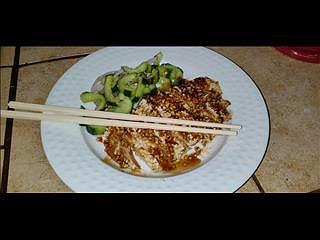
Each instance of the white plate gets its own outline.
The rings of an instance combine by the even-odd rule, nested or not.
[[[71,67],[57,82],[49,94],[46,104],[79,108],[80,104],[79,94],[90,89],[91,85],[98,76],[106,72],[119,69],[123,65],[134,66],[151,57],[157,52],[162,51],[164,55],[163,61],[178,65],[184,70],[184,77],[191,79],[201,76],[206,76],[219,81],[223,92],[223,97],[231,102],[231,110],[233,114],[232,123],[241,124],[242,128],[237,136],[217,139],[213,144],[213,150],[210,154],[209,160],[194,170],[178,175],[167,177],[147,177],[135,176],[121,171],[101,161],[104,155],[103,145],[95,141],[94,137],[87,134],[79,125],[48,122],[41,122],[41,133],[42,143],[48,160],[60,178],[75,192],[234,192],[248,180],[262,161],[268,145],[269,133],[269,117],[266,104],[259,90],[251,78],[235,64],[220,54],[203,47],[109,47],[100,50],[86,57]]]

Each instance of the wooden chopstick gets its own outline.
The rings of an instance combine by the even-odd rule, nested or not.
[[[188,127],[172,125],[152,123],[139,122],[135,122],[116,120],[111,120],[99,118],[91,118],[79,116],[75,116],[63,114],[51,113],[40,113],[30,112],[1,110],[1,117],[8,118],[22,119],[29,120],[40,120],[60,122],[74,123],[83,124],[96,125],[107,126],[120,127],[139,128],[146,129],[165,130],[185,132],[190,132],[211,134],[218,135],[226,135],[233,136],[237,135],[237,131],[208,129],[204,128]]]
[[[21,110],[35,111],[46,112],[51,112],[66,113],[71,115],[78,116],[96,117],[103,118],[124,120],[131,121],[136,121],[156,123],[161,123],[181,125],[194,126],[203,127],[218,128],[233,129],[237,130],[241,128],[241,125],[237,125],[214,123],[210,122],[187,120],[168,118],[156,117],[135,115],[133,114],[128,114],[118,113],[99,111],[80,109],[73,108],[48,105],[35,104],[19,102],[11,101],[7,104],[11,108]]]

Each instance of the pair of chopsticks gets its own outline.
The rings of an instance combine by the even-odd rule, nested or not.
[[[239,125],[224,124],[207,122],[186,120],[167,118],[133,115],[135,114],[128,114],[109,112],[90,110],[56,106],[26,103],[11,101],[8,104],[9,107],[16,110],[27,110],[23,111],[1,110],[1,118],[9,118],[31,120],[50,121],[82,124],[95,125],[119,127],[166,130],[185,132],[190,132],[211,134],[218,135],[228,135],[233,136],[237,135],[237,131],[242,127]]]

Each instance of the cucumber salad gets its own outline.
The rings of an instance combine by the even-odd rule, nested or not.
[[[158,91],[167,91],[170,87],[179,85],[183,76],[183,70],[177,66],[167,63],[160,64],[163,57],[163,53],[159,52],[152,59],[143,62],[134,68],[127,66],[122,66],[119,71],[112,72],[105,74],[97,79],[90,91],[82,92],[80,95],[80,100],[84,103],[93,102],[96,106],[95,110],[104,111],[123,113],[131,113],[134,106],[138,104],[143,97],[154,94]],[[106,126],[89,125],[85,125],[88,132],[93,135],[103,135],[106,130]],[[82,110],[86,108],[81,105]]]

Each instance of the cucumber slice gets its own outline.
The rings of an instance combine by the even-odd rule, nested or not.
[[[174,69],[175,67],[175,66],[169,63],[164,63],[160,65],[162,66],[170,70],[170,71]]]
[[[86,125],[86,128],[87,132],[91,134],[92,135],[103,135],[105,133],[106,129],[106,127],[105,126],[91,125]]]
[[[148,95],[152,93],[155,88],[156,90],[156,88],[155,84],[152,84],[148,85],[144,85],[143,90],[142,88],[143,96],[144,96]]]
[[[152,71],[152,66],[151,65],[147,63],[147,67],[145,71],[147,73],[151,73]]]
[[[140,73],[141,72],[145,72],[148,68],[149,65],[151,65],[146,62],[144,62],[142,63],[137,67],[135,68],[136,72]]]
[[[97,92],[84,92],[80,94],[80,98],[83,103],[92,102],[93,102],[97,105],[96,110],[101,110],[105,108],[106,106],[106,101],[105,97],[101,94]]]
[[[134,103],[135,103],[139,101],[141,99],[135,96],[135,92],[133,92],[130,97],[129,97],[133,104]]]
[[[174,79],[169,79],[171,80],[171,84],[174,86],[178,86],[180,84],[181,80],[180,79],[172,78]]]
[[[80,124],[80,126],[85,126],[88,133],[89,133],[93,135],[103,135],[106,130],[106,127],[104,126],[92,125]],[[82,105],[81,104],[80,109],[87,109]]]
[[[163,53],[161,52],[158,53],[154,56],[155,60],[154,64],[156,65],[160,65],[160,63],[163,57]]]
[[[137,74],[133,73],[135,74],[130,74],[123,77],[119,80],[117,85],[119,90],[121,93],[130,92],[136,89],[137,88],[137,84],[138,80]]]
[[[110,75],[105,78],[105,83],[104,94],[107,101],[111,103],[117,103],[118,100],[116,96],[113,95],[112,87],[115,81],[115,79],[113,75]]]
[[[117,75],[113,75],[113,80],[111,86],[111,87],[113,90],[116,86],[118,82],[119,78],[119,76]]]
[[[135,88],[134,95],[130,98],[133,99],[139,99],[144,96],[151,94],[156,88],[156,85],[154,84],[147,84],[142,80],[140,80],[136,89]]]
[[[171,81],[172,85],[176,86],[179,85],[181,80],[183,76],[183,72],[181,68],[178,67],[168,63],[164,63],[166,64],[162,64],[161,66],[165,67],[168,71],[169,72],[167,76]]]
[[[119,100],[116,105],[117,106],[110,106],[108,109],[108,111],[112,112],[125,113],[130,113],[132,109],[133,105],[131,99],[123,94],[121,93],[120,92],[118,98]]]
[[[159,73],[158,68],[157,70],[156,68],[152,70],[151,75],[154,83],[157,83],[159,79]]]
[[[171,86],[171,82],[170,79],[164,77],[160,77],[159,80],[159,81],[156,85],[156,86],[160,91],[164,91],[168,90]]]
[[[112,78],[111,88],[113,89],[117,84],[118,80],[119,80],[119,76],[115,74],[110,74],[110,75],[106,75],[104,79],[102,81],[103,85],[105,85],[106,79],[108,76],[110,76],[110,78]]]
[[[167,77],[167,76],[169,72],[169,71],[163,64],[159,66],[158,69],[159,73],[159,77]]]
[[[136,89],[134,93],[134,97],[138,99],[140,99],[142,96],[143,98],[145,85],[142,80],[140,80]]]
[[[182,70],[180,68],[176,68],[172,70],[170,74],[169,79],[170,79],[173,86],[178,86],[180,84],[183,74]]]
[[[146,63],[148,62],[144,62],[142,63],[138,66],[136,68],[132,68],[127,66],[123,66],[122,68],[125,72],[130,74],[133,73],[138,73],[145,72],[150,64]]]

